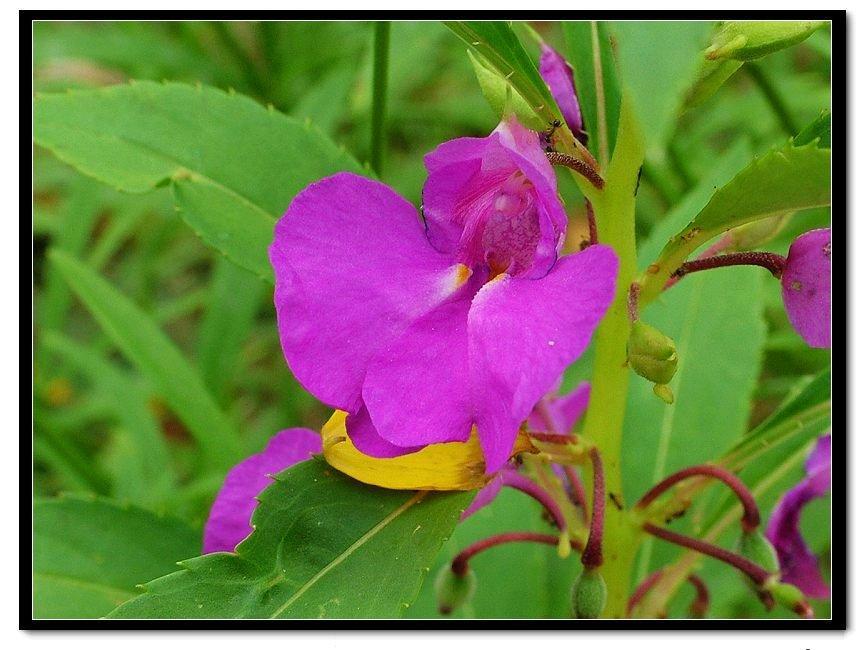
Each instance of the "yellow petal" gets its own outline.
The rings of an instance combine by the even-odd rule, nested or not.
[[[417,452],[394,458],[377,458],[368,456],[357,450],[346,433],[345,424],[346,412],[336,411],[322,429],[324,456],[328,463],[338,470],[362,482],[391,489],[433,490],[442,491],[477,489],[485,485],[490,477],[485,474],[485,464],[476,430],[473,426],[469,441],[428,445]],[[519,432],[512,454],[536,450],[524,433]]]

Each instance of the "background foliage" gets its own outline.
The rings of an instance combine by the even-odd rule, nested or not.
[[[34,163],[35,333],[34,361],[35,616],[43,617],[102,617],[136,593],[135,586],[175,570],[174,562],[198,556],[201,526],[227,466],[260,449],[274,432],[292,426],[320,427],[330,413],[299,387],[285,365],[278,342],[265,250],[273,223],[300,187],[339,168],[369,174],[373,25],[364,23],[40,23],[34,29],[34,81],[37,92]],[[617,40],[621,83],[631,91],[647,138],[647,156],[636,206],[641,268],[704,206],[713,189],[731,179],[752,157],[784,142],[829,107],[830,34],[823,28],[800,44],[745,64],[703,104],[688,103],[713,26],[707,23],[623,23],[602,24],[602,33]],[[664,473],[723,453],[829,362],[828,352],[807,348],[787,324],[776,281],[755,269],[730,269],[693,277],[647,310],[646,318],[676,340],[682,365],[673,385],[677,403],[666,410],[643,381],[633,376],[626,421],[625,498],[630,502]],[[418,206],[424,175],[422,156],[446,138],[486,134],[499,122],[479,89],[464,41],[438,22],[392,23],[385,152],[381,178]],[[549,548],[517,546],[490,552],[474,561],[480,584],[475,599],[457,616],[504,617],[566,616],[567,591],[578,562],[563,565]],[[466,543],[493,532],[548,526],[524,495],[506,493],[490,508],[459,525],[432,565],[432,573]],[[711,617],[766,616],[736,574],[710,560]],[[585,67],[579,24],[534,23],[532,27],[572,60],[578,76]],[[764,248],[783,254],[797,233],[829,223],[828,208],[798,212]],[[827,503],[809,505],[804,526],[809,543],[828,561]],[[571,246],[586,232],[577,186],[563,173],[559,188],[571,211]],[[698,532],[720,507],[721,495],[710,490],[681,528]],[[657,543],[645,545],[636,569],[643,575],[677,553]],[[764,511],[802,474],[799,462],[759,498]],[[538,45],[516,24],[513,31],[482,33],[492,41],[519,37],[534,64]],[[437,616],[429,579],[407,615]],[[410,584],[393,602],[365,614],[396,616],[416,588]],[[566,387],[589,377],[591,350],[568,371]],[[428,566],[447,531],[442,530],[423,551]],[[689,594],[678,595],[669,615],[684,615]],[[775,466],[797,451],[792,446],[778,451]],[[479,33],[453,30],[469,42]],[[607,123],[614,139],[615,114]]]

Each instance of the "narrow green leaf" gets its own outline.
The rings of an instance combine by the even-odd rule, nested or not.
[[[665,145],[670,139],[686,91],[699,70],[702,50],[708,40],[712,23],[707,21],[617,21],[609,23],[609,29],[615,40],[622,85],[631,95],[643,131],[646,135],[647,157],[662,158]]]
[[[521,123],[530,128],[537,130],[543,130],[549,127],[519,94],[512,91],[512,87],[507,79],[497,71],[490,68],[475,55],[471,50],[466,50],[473,67],[479,85],[486,100],[499,120],[510,110],[514,112]]]
[[[472,493],[430,493],[387,490],[358,483],[329,467],[322,459],[314,459],[295,466],[275,476],[275,482],[259,496],[260,504],[251,519],[256,530],[237,548],[237,554],[217,553],[182,562],[183,570],[147,583],[144,594],[120,606],[109,618],[392,618],[401,616],[415,598],[443,541],[451,534],[460,513],[470,501]]]
[[[58,271],[86,306],[109,337],[138,368],[187,427],[196,439],[208,461],[215,467],[227,468],[240,457],[241,452],[238,435],[227,418],[219,409],[198,375],[176,347],[151,319],[132,302],[84,264],[63,252],[54,250],[48,255]]]
[[[544,123],[548,124],[557,119],[561,121],[562,116],[538,70],[537,63],[532,60],[507,22],[495,21],[468,21],[448,22],[444,24],[472,48],[489,66],[507,80],[515,90],[537,114]]]
[[[33,614],[36,619],[57,618],[99,618],[136,594],[136,585],[173,570],[177,561],[193,556],[200,551],[200,535],[181,521],[156,515],[140,508],[119,505],[103,499],[70,496],[57,499],[35,501],[33,513]]]
[[[829,148],[831,145],[831,113],[828,110],[822,111],[820,115],[792,139],[795,146],[803,146],[817,140],[817,146],[821,148]]]
[[[606,23],[593,21],[568,21],[562,23],[569,61],[574,69],[575,84],[586,131],[589,135],[588,147],[591,152],[602,164],[606,164],[615,148],[621,99],[620,83],[616,69],[608,27]]]
[[[641,302],[649,302],[660,293],[671,274],[700,246],[726,230],[762,219],[808,208],[828,205],[830,201],[830,167],[831,151],[817,147],[816,143],[799,147],[789,143],[754,160],[726,185],[717,189],[707,203],[692,221],[668,242],[642,281]]]
[[[815,428],[822,432],[827,429],[830,421],[831,397],[830,371],[828,369],[816,376],[805,386],[797,390],[768,417],[722,457],[719,462],[735,471],[751,463],[765,453],[807,428]]]
[[[146,192],[165,184],[171,184],[181,216],[206,243],[263,278],[273,279],[266,253],[275,220],[282,215],[295,194],[307,184],[341,170],[363,173],[362,167],[315,128],[260,105],[248,98],[207,87],[196,87],[175,83],[140,82],[96,90],[37,95],[34,108],[34,139],[80,171],[126,192]]]
[[[225,394],[227,385],[234,372],[242,346],[250,332],[258,308],[261,304],[265,286],[256,276],[227,260],[219,260],[215,267],[209,291],[208,308],[201,324],[196,345],[196,360],[205,385],[219,401]]]
[[[173,483],[168,450],[162,431],[147,405],[148,395],[137,382],[110,362],[83,345],[77,343],[56,331],[41,332],[40,343],[48,350],[60,356],[84,374],[94,385],[94,391],[104,396],[111,407],[117,422],[123,427],[123,442],[129,453],[130,463],[125,463],[124,490],[118,493],[116,484],[113,493],[115,497],[126,499],[143,506],[151,506],[163,503],[171,489]]]

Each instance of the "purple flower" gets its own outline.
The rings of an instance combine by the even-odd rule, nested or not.
[[[253,512],[258,503],[255,497],[271,483],[270,475],[277,473],[322,451],[321,438],[318,433],[304,428],[294,428],[281,431],[272,438],[263,451],[244,460],[230,470],[216,497],[204,528],[203,554],[232,550],[253,531],[250,521]]]
[[[766,531],[766,535],[776,549],[779,559],[782,581],[797,586],[807,597],[818,598],[828,598],[831,591],[821,575],[818,560],[809,549],[799,530],[799,522],[802,509],[811,501],[826,495],[831,486],[831,435],[825,435],[818,439],[817,444],[805,463],[806,477],[783,496],[769,518]]]
[[[587,140],[587,135],[583,129],[583,122],[576,92],[572,67],[560,54],[546,43],[542,43],[539,69],[541,76],[550,90],[553,97],[560,109],[567,125],[577,139],[585,144]]]
[[[527,420],[529,430],[557,435],[565,435],[570,433],[577,421],[585,411],[588,405],[590,386],[589,382],[582,382],[576,389],[565,395],[552,394],[545,395],[532,411]],[[529,479],[521,474],[513,467],[508,465],[497,473],[490,482],[479,491],[469,506],[460,517],[462,521],[492,502],[498,495],[502,487],[507,486],[513,487],[527,493],[538,493],[540,488]],[[559,465],[553,465],[554,469],[564,481],[568,479]]]
[[[808,231],[796,238],[791,245],[781,278],[783,299],[788,316],[793,327],[811,347],[826,348],[831,347],[831,228]]]
[[[270,255],[276,278],[275,302],[282,347],[289,366],[305,388],[326,404],[348,412],[347,433],[358,450],[370,456],[395,457],[434,443],[465,442],[476,425],[488,472],[497,471],[510,457],[519,426],[565,368],[581,354],[612,299],[618,261],[610,248],[598,245],[558,259],[567,219],[556,193],[556,180],[537,135],[510,119],[485,138],[462,138],[444,143],[424,159],[430,175],[424,188],[425,228],[412,205],[381,183],[344,172],[310,185],[295,198],[276,228]]]

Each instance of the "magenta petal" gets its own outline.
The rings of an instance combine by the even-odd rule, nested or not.
[[[452,290],[450,260],[430,246],[414,207],[383,184],[348,173],[339,173],[309,186],[294,198],[284,217],[276,224],[275,238],[269,252],[276,280],[274,297],[282,348],[291,370],[306,389],[326,404],[354,413],[360,406],[361,387],[367,363],[381,348],[398,336],[417,316],[429,310]]]
[[[501,473],[497,473],[489,483],[479,490],[467,509],[460,516],[461,521],[466,519],[470,516],[489,504],[497,497],[503,486],[503,477]]]
[[[378,354],[369,364],[363,387],[363,398],[379,435],[395,445],[405,446],[468,440],[471,431],[472,413],[467,354],[467,320],[470,300],[462,299],[442,304],[416,320],[395,340]]]
[[[230,552],[253,531],[250,520],[257,503],[256,496],[264,490],[271,482],[269,475],[277,473],[322,451],[321,439],[318,433],[305,428],[294,428],[279,432],[269,442],[264,450],[242,461],[229,471],[214,501],[204,529],[203,554],[223,551]]]
[[[504,276],[484,286],[475,297],[469,315],[469,353],[479,435],[489,472],[497,470],[509,457],[520,423],[528,417],[537,401],[549,391],[566,367],[580,356],[614,296],[618,261],[611,248],[596,244],[579,253],[561,258],[547,276],[534,280]]]
[[[363,454],[378,458],[390,458],[416,452],[424,447],[421,446],[404,447],[395,445],[381,437],[372,422],[365,404],[356,414],[349,414],[346,419],[346,430],[354,446]]]
[[[807,476],[784,495],[772,513],[767,524],[766,535],[777,551],[781,568],[781,579],[798,587],[806,596],[814,598],[828,598],[831,591],[822,576],[818,559],[809,549],[799,530],[801,511],[810,501],[827,495],[831,485],[831,436],[827,435],[820,438],[806,463]]]
[[[579,419],[588,407],[590,392],[590,382],[582,382],[572,391],[564,396],[548,395],[542,398],[527,419],[529,429],[554,434],[567,434],[571,432]],[[541,413],[542,405],[546,410],[556,429],[551,432],[546,418]]]
[[[561,111],[567,125],[574,135],[585,144],[585,137],[583,133],[583,123],[575,86],[572,68],[562,56],[544,42],[541,47],[541,53],[539,71]]]
[[[808,231],[796,238],[790,248],[786,265],[781,278],[783,299],[788,316],[793,327],[811,347],[826,348],[831,347],[831,228]]]

